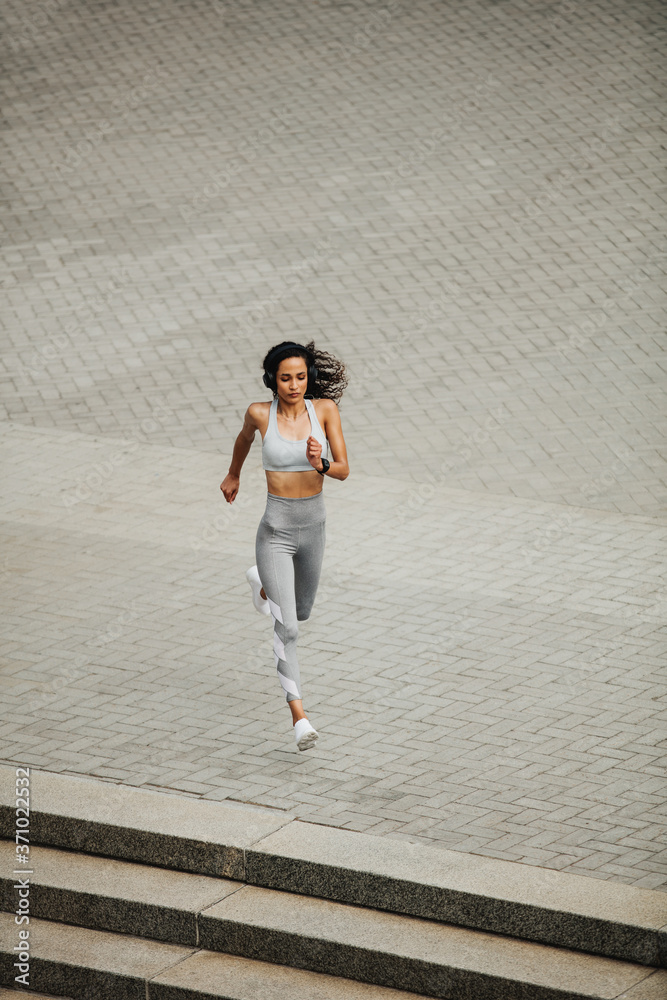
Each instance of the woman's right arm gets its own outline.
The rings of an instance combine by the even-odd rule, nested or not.
[[[243,427],[234,444],[232,459],[228,473],[220,487],[226,500],[231,504],[238,493],[241,469],[251,447],[258,426],[252,411],[255,405],[251,403],[245,414]]]

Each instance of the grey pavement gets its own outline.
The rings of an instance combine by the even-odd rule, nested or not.
[[[667,888],[664,752],[667,493],[664,442],[665,190],[662,186],[665,8],[657,0],[584,2],[248,2],[10,0],[4,7],[6,209],[2,273],[3,644],[0,761],[190,795],[286,808],[303,820],[660,889]],[[258,440],[253,446],[232,508],[218,491],[248,402],[271,397],[261,383],[261,357],[273,342],[311,338],[347,363],[351,382],[340,407],[352,471],[346,482],[326,481],[327,545],[320,591],[299,643],[305,708],[322,735],[316,750],[298,754],[273,662],[269,622],[254,612],[245,578],[266,493]]]

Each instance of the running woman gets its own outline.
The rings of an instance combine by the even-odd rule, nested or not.
[[[326,512],[323,495],[323,477],[344,480],[350,475],[338,404],[347,383],[344,364],[330,354],[316,349],[312,340],[305,346],[285,341],[272,348],[262,361],[264,384],[273,391],[273,402],[251,402],[245,414],[243,427],[235,442],[229,471],[220,487],[227,502],[232,503],[238,493],[241,469],[258,429],[262,438],[262,459],[267,481],[267,504],[256,534],[256,564],[246,572],[256,610],[273,618],[273,650],[278,676],[291,711],[296,744],[300,752],[313,747],[319,735],[304,713],[297,653],[298,622],[309,619],[318,586],[324,550]],[[333,461],[327,458],[329,447]]]

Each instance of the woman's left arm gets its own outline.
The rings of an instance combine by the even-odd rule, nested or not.
[[[338,406],[334,400],[327,400],[326,408],[322,407],[324,419],[324,432],[328,440],[333,459],[327,472],[326,476],[340,480],[345,480],[349,474],[349,468],[346,449]]]

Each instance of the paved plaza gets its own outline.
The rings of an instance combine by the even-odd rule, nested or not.
[[[284,809],[304,821],[667,890],[665,747],[667,468],[664,456],[665,311],[664,66],[665,7],[659,1],[317,0],[8,0],[5,12],[5,228],[2,253],[3,639],[0,762],[202,797]],[[298,754],[273,659],[270,620],[254,612],[246,579],[267,494],[258,438],[246,460],[237,501],[228,506],[219,490],[248,402],[272,398],[261,382],[261,357],[281,339],[310,340],[344,360],[351,381],[340,406],[351,472],[346,482],[326,480],[327,542],[320,591],[298,641],[305,708],[322,737],[314,750]]]

